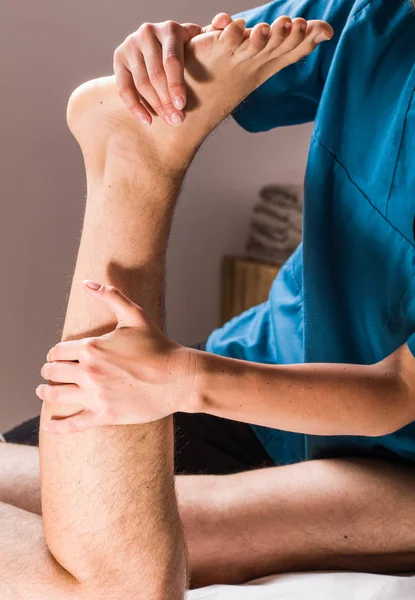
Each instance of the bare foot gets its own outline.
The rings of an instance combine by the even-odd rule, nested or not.
[[[265,23],[255,26],[252,30],[244,31],[237,22],[231,24],[223,31],[196,36],[186,47],[186,78],[189,89],[189,106],[184,123],[179,127],[170,127],[158,117],[154,118],[152,126],[147,128],[138,123],[125,107],[119,96],[113,76],[91,81],[81,86],[72,94],[68,106],[68,125],[81,147],[88,171],[103,172],[108,154],[117,155],[120,160],[126,159],[141,160],[154,165],[160,172],[186,169],[198,147],[210,132],[246,97],[274,74],[310,54],[317,46],[316,38],[321,35],[330,40],[333,34],[332,28],[326,22],[279,17],[270,28]],[[263,34],[264,27],[268,35]]]

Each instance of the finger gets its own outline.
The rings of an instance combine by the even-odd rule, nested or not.
[[[157,114],[167,122],[168,122],[167,115],[162,102],[150,81],[146,63],[143,55],[134,53],[135,54],[127,54],[126,57],[132,77],[133,77],[134,85],[140,97],[142,97],[154,111]]]
[[[52,434],[62,435],[63,434],[76,433],[83,432],[91,428],[106,425],[103,418],[97,415],[93,412],[89,410],[84,410],[75,415],[64,419],[53,419],[42,422],[42,430]]]
[[[137,305],[116,288],[112,286],[102,285],[94,281],[86,280],[84,282],[86,291],[94,298],[104,302],[111,311],[116,315],[119,325],[130,326],[137,326],[142,325],[145,318],[144,310]]]
[[[193,38],[202,33],[203,33],[203,28],[199,25],[191,23],[185,23],[183,24],[182,25],[182,38],[184,43],[188,42]]]
[[[183,43],[181,38],[177,39],[177,35],[174,30],[164,29],[166,37],[162,36],[161,43],[157,38],[152,38],[147,41],[146,51],[144,55],[144,59],[149,80],[153,88],[161,101],[163,108],[171,124],[176,125],[180,125],[183,120],[183,115],[173,106],[168,84],[166,66],[170,66],[170,55],[174,64],[175,52],[180,52],[177,47],[181,45],[183,52]],[[175,77],[174,81],[177,85],[178,81]],[[184,57],[182,63],[184,66]]]
[[[142,124],[147,126],[152,123],[152,118],[149,112],[140,101],[139,95],[135,86],[133,77],[129,70],[122,64],[114,59],[114,63],[115,79],[119,94],[125,105],[130,111]]]
[[[73,340],[65,342],[60,342],[50,349],[47,355],[47,362],[60,361],[79,361],[81,356],[82,348],[85,343],[85,339],[83,340]]]
[[[71,384],[65,385],[55,385],[41,384],[36,389],[36,395],[43,401],[54,404],[75,405],[83,405],[84,394],[81,388],[76,385]]]
[[[174,106],[179,112],[185,107],[187,100],[187,96],[184,75],[184,42],[183,38],[176,35],[172,35],[165,39],[162,44],[163,52],[163,61],[166,77],[169,95]]]
[[[58,362],[49,362],[44,364],[41,370],[41,374],[44,379],[58,383],[63,383],[81,385],[83,377],[83,373],[82,368],[79,363],[60,361]]]

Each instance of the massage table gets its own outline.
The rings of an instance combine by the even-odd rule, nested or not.
[[[287,574],[264,578],[241,586],[216,585],[188,592],[187,600],[415,600],[415,575],[400,576],[392,575],[380,575],[344,572],[320,572],[316,573],[309,573]]]

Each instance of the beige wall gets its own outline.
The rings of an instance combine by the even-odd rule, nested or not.
[[[38,373],[49,347],[57,341],[79,238],[84,200],[84,178],[80,154],[66,129],[64,116],[66,99],[73,88],[86,79],[111,72],[112,50],[142,22],[173,19],[205,23],[219,10],[233,12],[248,7],[248,0],[211,0],[205,3],[187,0],[143,2],[128,0],[74,0],[70,2],[2,0],[0,14],[0,164],[2,213],[0,239],[2,325],[1,330],[0,431],[22,419],[38,413],[39,405],[33,390],[40,381]],[[170,335],[184,343],[200,340],[218,323],[220,257],[225,253],[239,253],[243,250],[250,210],[260,186],[273,181],[296,182],[302,180],[310,131],[310,126],[276,131],[263,135],[248,135],[230,121],[214,133],[200,152],[188,177],[174,224],[168,267],[168,319]]]

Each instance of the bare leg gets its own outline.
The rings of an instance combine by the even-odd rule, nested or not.
[[[284,37],[285,29],[281,23],[274,27],[270,41],[261,40],[259,28],[252,42],[242,44],[234,25],[225,34],[212,35],[190,46],[189,79],[193,92],[193,111],[180,130],[173,130],[157,121],[146,131],[139,127],[120,102],[112,78],[90,83],[77,91],[71,99],[68,112],[69,124],[83,151],[87,173],[88,193],[84,227],[63,336],[64,340],[107,331],[115,326],[113,316],[97,308],[81,290],[81,280],[89,278],[116,285],[143,307],[160,326],[163,320],[163,283],[165,254],[171,217],[184,173],[195,151],[204,138],[237,103],[272,74],[310,52],[314,46],[312,39],[326,27],[317,23],[310,25],[306,35],[295,25],[288,39]],[[115,427],[59,438],[43,435],[40,448],[42,501],[46,547],[38,517],[11,506],[1,505],[2,533],[8,538],[1,549],[7,557],[0,560],[0,596],[18,599],[40,600],[76,598],[82,600],[133,598],[182,600],[186,581],[185,552],[173,482],[172,432],[171,419],[143,427]],[[44,415],[58,417],[63,415],[45,406]]]
[[[6,504],[0,504],[0,551],[1,555],[0,572],[1,576],[0,585],[1,598],[5,600],[85,600],[80,589],[69,575],[55,560],[50,554],[44,541],[42,519],[38,516]]]
[[[189,566],[192,588],[219,583],[237,584],[251,579],[279,572],[330,569],[382,573],[415,570],[415,535],[413,525],[415,510],[415,480],[413,467],[369,459],[347,459],[316,461],[228,476],[178,476],[176,480],[179,508],[189,552]],[[0,500],[26,504],[40,511],[40,504],[34,505],[30,492],[39,488],[39,478],[33,466],[37,459],[37,448],[25,448],[15,454],[16,447],[10,446],[8,452],[0,445]],[[13,477],[14,463],[20,471],[18,478]],[[5,468],[6,461],[12,468]]]
[[[341,570],[379,573],[415,571],[415,530],[413,526],[415,511],[415,469],[401,464],[371,459],[331,459],[305,462],[294,465],[226,476],[180,476],[177,487],[180,510],[189,552],[192,587],[200,587],[220,582],[235,584],[272,574],[292,571]]]
[[[104,428],[59,438],[42,433],[40,440],[42,500],[45,535],[50,550],[59,563],[88,590],[104,593],[107,598],[183,598],[186,582],[185,549],[173,486],[173,447],[171,419],[146,426]],[[91,90],[85,88],[72,99],[69,111],[70,124],[83,149],[87,171],[88,195],[84,226],[63,335],[65,340],[103,333],[115,327],[114,317],[93,305],[82,290],[81,281],[88,278],[115,285],[142,306],[161,327],[163,319],[163,295],[164,261],[172,213],[184,172],[164,173],[146,159],[139,134],[122,114],[113,133],[98,121],[95,135],[90,131],[83,137],[82,128],[93,126],[94,114],[90,114]],[[43,416],[60,415],[44,405]],[[103,96],[104,105],[111,103]]]
[[[88,192],[84,226],[63,335],[64,340],[100,334],[113,329],[116,323],[113,315],[98,307],[85,294],[81,285],[83,279],[92,279],[116,286],[137,303],[141,305],[159,326],[163,327],[163,290],[166,249],[173,211],[186,168],[203,139],[243,97],[273,73],[312,49],[315,32],[309,32],[309,41],[304,41],[305,34],[295,26],[286,41],[282,23],[276,26],[269,42],[256,36],[242,45],[242,34],[235,24],[222,34],[208,36],[192,46],[187,66],[193,97],[193,113],[178,131],[156,120],[151,129],[144,130],[127,111],[119,99],[111,77],[84,85],[73,95],[68,108],[68,124],[80,145],[85,159]],[[61,437],[42,434],[40,441],[41,484],[44,527],[48,547],[57,561],[88,594],[105,594],[106,598],[183,599],[186,582],[185,549],[174,488],[172,422],[170,418],[147,426],[109,427]],[[59,417],[69,412],[58,412],[45,403],[42,418]],[[269,54],[259,57],[268,42]],[[229,82],[225,95],[222,86],[226,77]]]
[[[40,490],[39,467],[39,453],[37,448],[2,443],[0,446],[0,502],[12,505],[16,507],[35,514],[41,514]]]

